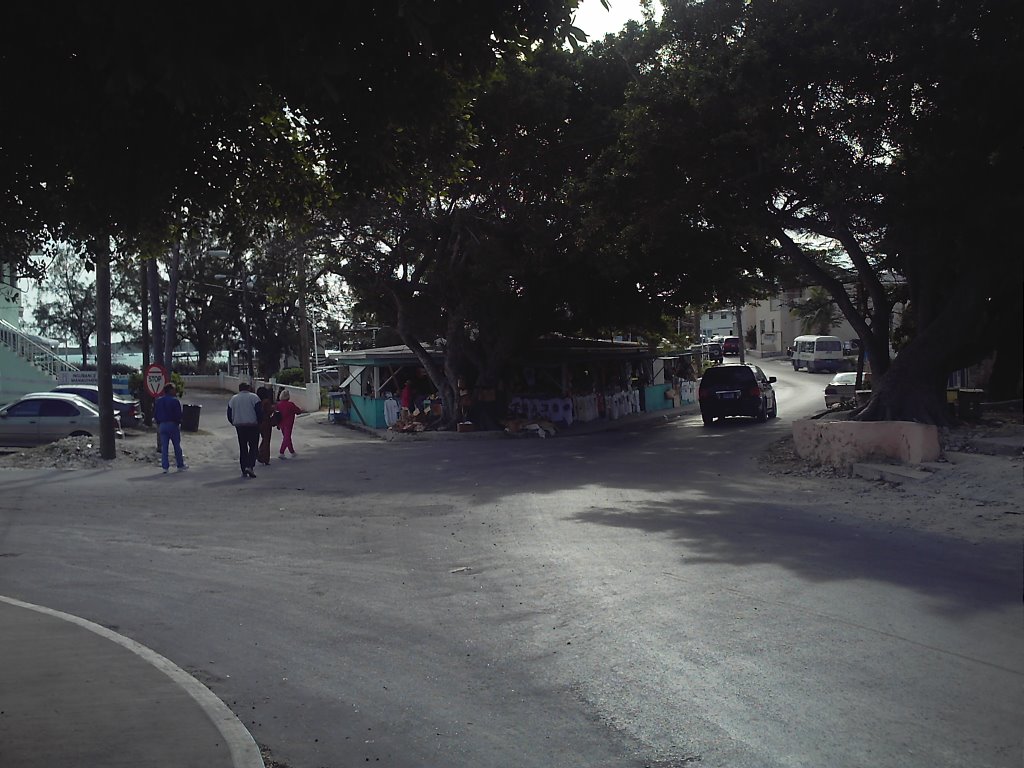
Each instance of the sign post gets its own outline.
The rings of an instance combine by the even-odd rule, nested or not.
[[[152,364],[147,366],[144,372],[144,383],[148,394],[154,399],[162,395],[164,386],[171,380],[168,370],[162,364]]]
[[[170,374],[166,367],[160,364],[155,363],[147,366],[143,371],[144,387],[146,392],[153,401],[162,395],[164,386],[171,381]],[[157,451],[160,451],[160,442],[159,431],[156,436]]]

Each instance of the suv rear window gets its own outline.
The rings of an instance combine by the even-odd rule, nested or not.
[[[750,368],[743,366],[718,366],[707,369],[703,376],[703,382],[715,385],[724,384],[740,386],[750,385],[754,380],[754,375]]]

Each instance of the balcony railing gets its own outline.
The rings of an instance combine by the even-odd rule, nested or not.
[[[77,371],[78,367],[66,361],[60,357],[52,350],[5,320],[0,319],[0,343],[31,364],[41,371],[56,378],[60,372]]]

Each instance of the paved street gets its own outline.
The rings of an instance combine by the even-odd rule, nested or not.
[[[339,768],[353,765],[504,767],[701,765],[728,768],[788,766],[1020,766],[1023,663],[1020,543],[972,545],[959,540],[844,521],[841,506],[858,500],[822,498],[759,472],[754,457],[787,432],[790,420],[818,408],[825,377],[793,373],[782,361],[763,365],[778,381],[780,419],[763,424],[735,420],[704,429],[696,414],[656,426],[560,439],[478,439],[388,443],[344,428],[301,421],[295,437],[299,458],[261,469],[255,481],[238,478],[232,436],[213,407],[203,409],[203,428],[223,430],[223,454],[181,475],[159,475],[150,466],[113,471],[6,471],[0,513],[0,594],[79,616],[128,636],[190,672],[223,700],[274,759],[288,768]]]

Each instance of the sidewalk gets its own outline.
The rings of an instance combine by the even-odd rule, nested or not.
[[[147,768],[264,768],[259,749],[246,729],[220,700],[191,676],[165,658],[131,640],[83,619],[0,596],[0,765],[15,768],[52,768],[56,766]]]

